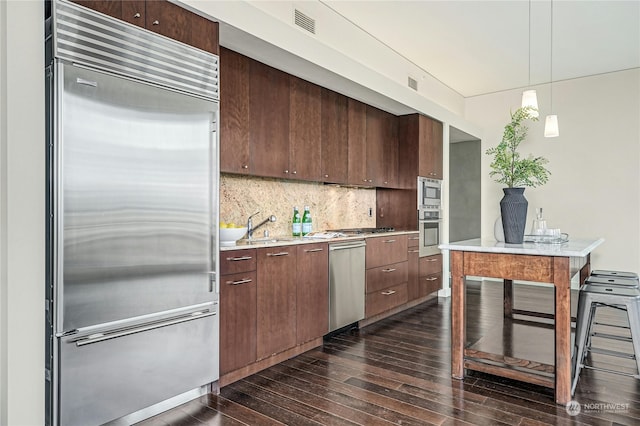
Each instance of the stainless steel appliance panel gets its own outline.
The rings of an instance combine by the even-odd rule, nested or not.
[[[365,256],[366,244],[363,240],[333,244],[329,245],[329,331],[333,331],[363,319],[365,315]]]
[[[418,209],[441,209],[441,194],[442,180],[434,179],[423,177],[418,177],[417,180],[418,195],[417,206]]]
[[[131,80],[59,62],[56,66],[58,85],[64,88],[59,96],[57,158],[58,187],[54,189],[57,206],[57,334],[88,326],[210,301],[216,296],[210,273],[215,270],[213,254],[216,250],[214,198],[218,183],[215,169],[217,103]]]
[[[217,319],[214,312],[191,320],[188,314],[177,319],[151,324],[139,329],[133,328],[114,331],[115,338],[99,334],[58,338],[59,350],[60,391],[59,395],[60,413],[59,424],[69,426],[76,425],[83,426],[98,425],[130,414],[140,409],[214,381],[218,376],[217,350],[212,342],[213,336],[217,342]]]

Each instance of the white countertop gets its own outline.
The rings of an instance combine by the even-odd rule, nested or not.
[[[587,255],[604,242],[604,238],[592,239],[571,239],[567,242],[560,244],[534,243],[510,244],[489,239],[473,239],[438,245],[441,250],[464,251],[495,253],[521,254],[566,257],[583,257]]]
[[[393,232],[373,233],[361,234],[332,238],[326,238],[287,237],[277,236],[269,238],[256,238],[253,242],[249,242],[245,239],[237,241],[233,246],[220,246],[220,251],[224,251],[244,249],[249,249],[271,247],[286,246],[302,244],[323,243],[334,243],[342,241],[347,241],[360,240],[368,238],[383,237],[388,237],[396,235],[417,234],[419,231],[391,231]]]

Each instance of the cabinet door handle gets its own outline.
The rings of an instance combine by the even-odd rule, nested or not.
[[[140,18],[141,16],[142,15],[138,12],[139,13],[135,13],[133,16],[133,18]]]
[[[428,278],[425,278],[426,281],[434,281],[438,279],[438,277],[432,277]]]
[[[242,165],[243,170],[244,169],[248,169],[248,165]]]
[[[152,23],[152,25],[159,25],[159,21],[158,20],[154,20]]]
[[[279,252],[277,253],[267,253],[267,256],[272,257],[282,256],[286,256],[290,254],[287,252]]]
[[[229,257],[225,259],[228,261],[238,261],[251,260],[252,258],[252,256],[244,256],[240,257]]]
[[[298,171],[294,170],[290,173],[293,174],[294,174],[294,175],[298,173],[296,172]]]
[[[395,239],[391,239],[389,240],[385,240],[382,242],[387,243],[393,243],[397,241]]]
[[[384,269],[381,271],[386,273],[396,271],[396,268],[389,268],[388,269]]]
[[[309,253],[315,252],[319,252],[325,250],[322,248],[318,248],[314,249],[305,249],[304,252]]]
[[[397,292],[394,290],[387,290],[389,291],[385,291],[380,294],[385,295],[391,295]]]
[[[419,253],[419,250],[409,250],[409,253]]]
[[[287,174],[289,173],[289,170],[284,170],[284,173]]]
[[[424,261],[431,262],[436,262],[439,260],[437,259],[427,259]]]
[[[226,281],[226,284],[231,285],[238,285],[252,282],[252,279],[246,278],[244,278],[244,279],[232,281]]]
[[[409,240],[419,240],[419,237],[409,237]]]

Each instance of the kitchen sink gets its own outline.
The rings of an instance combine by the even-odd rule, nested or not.
[[[254,245],[274,243],[281,242],[290,242],[300,240],[299,238],[287,237],[264,237],[262,238],[252,238],[251,240],[245,239],[238,241],[238,245]]]

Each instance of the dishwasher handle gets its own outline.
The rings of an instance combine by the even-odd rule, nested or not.
[[[341,244],[330,245],[329,248],[330,251],[343,250],[356,248],[365,247],[366,243],[362,241],[360,242]]]

